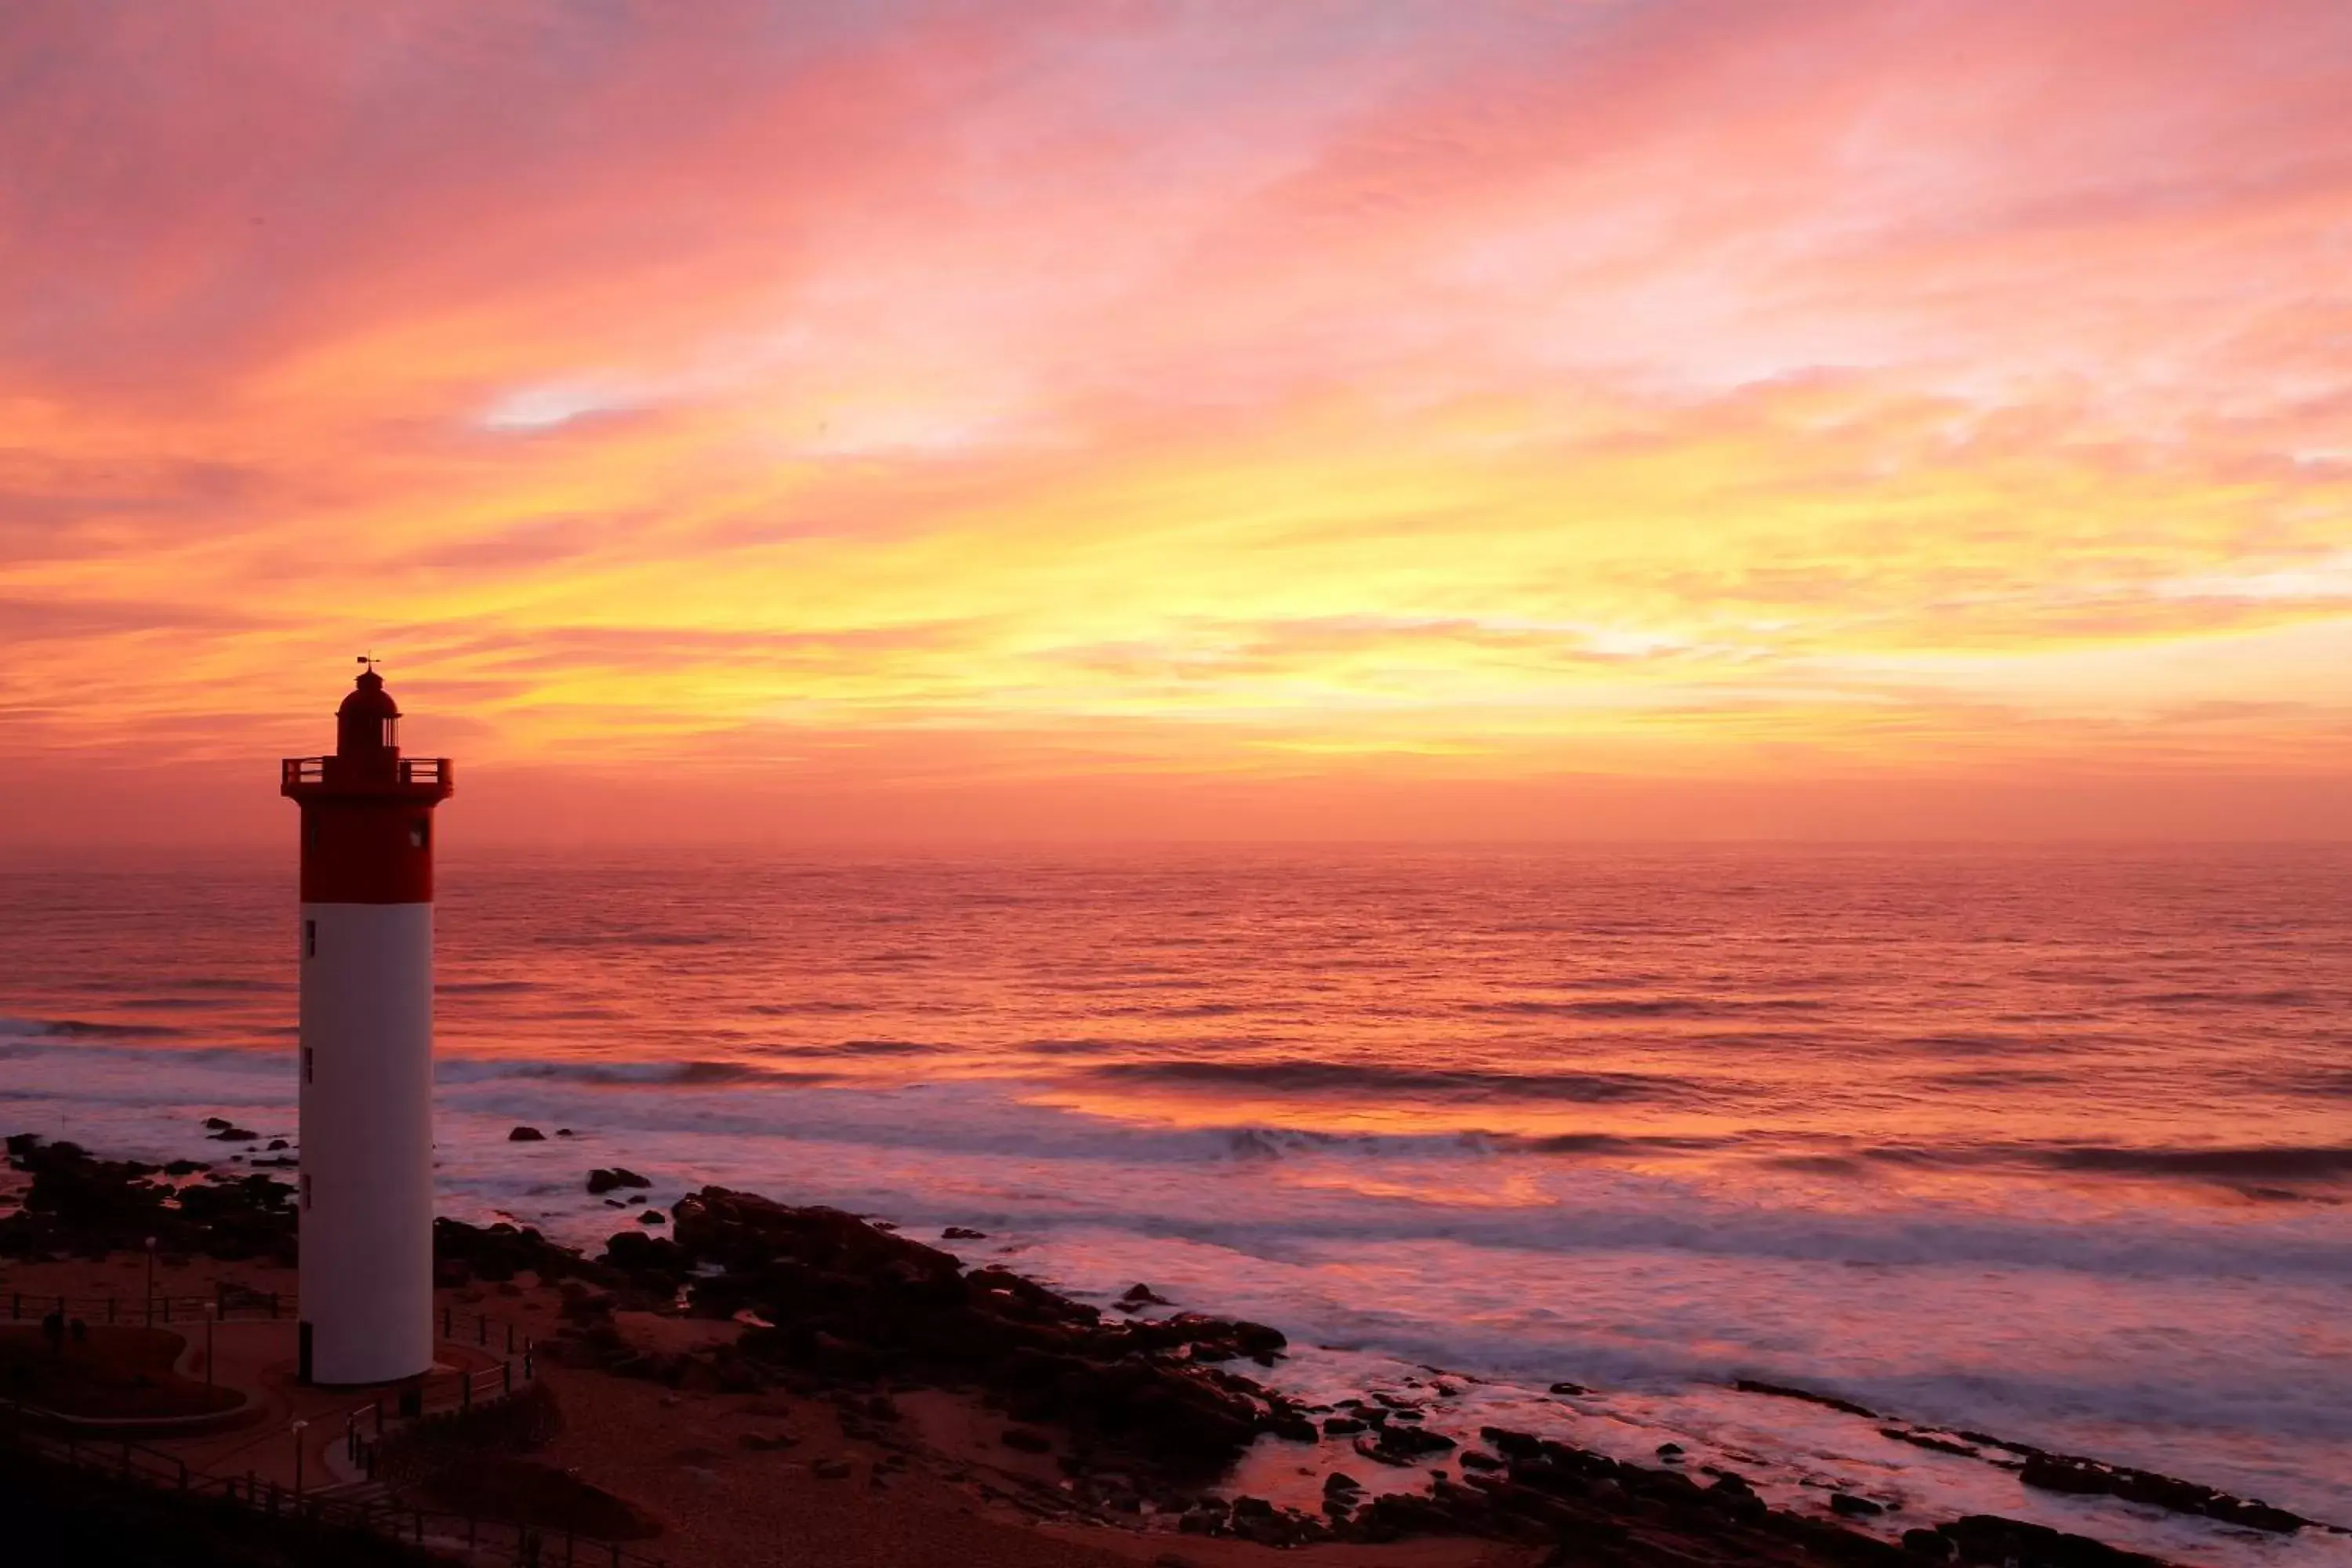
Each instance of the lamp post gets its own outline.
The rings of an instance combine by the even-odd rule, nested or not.
[[[296,1419],[291,1424],[290,1429],[293,1436],[295,1466],[294,1483],[294,1493],[298,1505],[303,1494],[303,1433],[309,1424],[305,1419]]]

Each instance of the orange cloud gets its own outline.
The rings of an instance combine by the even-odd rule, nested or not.
[[[306,7],[14,8],[0,26],[0,758],[25,778],[150,777],[315,746],[341,658],[373,645],[430,737],[483,768],[577,784],[653,758],[736,802],[799,798],[847,821],[861,792],[1113,802],[1262,786],[1239,818],[1308,825],[1387,791],[1570,789],[1574,780],[1817,784],[1826,824],[1848,785],[2171,780],[2200,801],[2344,777],[2352,757],[2352,24],[2338,5],[2078,1],[2024,9],[1916,0],[1877,6],[1591,4],[1195,8],[697,7],[686,14],[428,6],[366,18]],[[1101,807],[1148,831],[1165,805]]]

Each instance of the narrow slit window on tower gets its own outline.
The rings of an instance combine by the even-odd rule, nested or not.
[[[314,1055],[313,1048],[306,1046],[301,1048],[301,1062],[302,1079],[305,1083],[313,1081],[314,1068]]]
[[[317,923],[315,920],[305,920],[304,924],[304,957],[315,958],[317,951]]]
[[[397,748],[398,718],[386,718],[382,721],[382,745],[388,749]]]
[[[303,1173],[299,1175],[299,1197],[300,1206],[306,1209],[311,1206],[311,1176],[307,1173]]]
[[[429,818],[419,817],[412,820],[409,830],[409,839],[413,847],[421,849],[427,847],[429,840]]]

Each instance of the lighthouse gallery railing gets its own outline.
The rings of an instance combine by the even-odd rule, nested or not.
[[[396,759],[397,782],[403,785],[418,784],[436,785],[449,783],[451,778],[451,759],[425,757]],[[317,784],[325,783],[327,765],[331,759],[324,756],[284,758],[281,767],[281,784]]]

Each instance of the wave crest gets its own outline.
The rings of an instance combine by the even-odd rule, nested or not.
[[[1479,1099],[1517,1098],[1587,1102],[1680,1100],[1693,1097],[1697,1088],[1687,1080],[1664,1076],[1604,1072],[1524,1073],[1402,1068],[1289,1058],[1266,1061],[1171,1060],[1109,1063],[1086,1069],[1089,1078],[1121,1081],[1249,1088],[1297,1093],[1399,1093]]]

